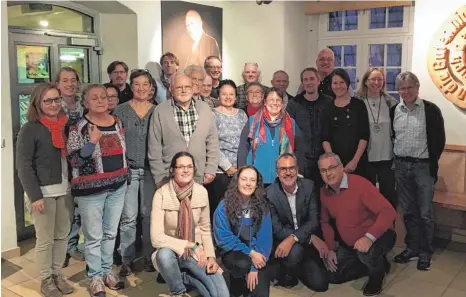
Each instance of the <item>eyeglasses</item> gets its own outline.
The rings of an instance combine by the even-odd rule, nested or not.
[[[222,68],[222,66],[208,66],[206,67],[210,70],[221,70]]]
[[[118,100],[119,99],[118,96],[108,96],[108,100],[110,101],[114,100]]]
[[[326,169],[324,168],[320,169],[320,173],[323,174],[333,174],[335,171],[340,165],[335,165],[331,166]]]
[[[327,62],[329,63],[334,61],[334,59],[329,57],[330,58],[319,58],[318,61],[321,62]]]
[[[53,101],[54,102],[57,104],[61,104],[62,100],[62,98],[60,97],[58,97],[54,98],[50,98],[42,100],[42,102],[46,105],[51,105]]]
[[[180,170],[181,168],[181,171],[189,170],[193,170],[194,168],[194,166],[192,165],[181,165],[179,166],[175,166],[175,169]]]
[[[177,86],[176,88],[175,86],[175,91],[179,92],[183,90],[190,91],[192,90],[192,86]]]
[[[289,171],[291,173],[295,173],[297,169],[297,166],[291,166],[289,167],[278,167],[277,170],[280,174],[284,174],[288,172]]]
[[[123,74],[127,74],[127,72],[125,71],[113,71],[112,74],[123,75]]]
[[[413,86],[408,86],[410,87],[406,87],[398,88],[399,93],[400,92],[407,92],[411,91],[417,87]]]

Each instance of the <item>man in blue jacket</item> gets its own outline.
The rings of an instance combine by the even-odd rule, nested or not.
[[[326,269],[321,258],[325,257],[328,251],[326,244],[316,235],[320,232],[318,199],[312,181],[297,176],[298,170],[297,159],[293,154],[285,153],[280,156],[276,162],[276,170],[278,178],[267,189],[267,196],[272,217],[273,237],[275,250],[273,260],[275,268],[274,273],[282,286],[291,287],[297,284],[298,277],[308,288],[320,292],[328,290],[328,283]]]

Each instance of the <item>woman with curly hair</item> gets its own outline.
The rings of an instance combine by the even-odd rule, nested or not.
[[[252,297],[269,297],[270,283],[265,267],[272,248],[272,230],[271,217],[266,200],[262,177],[258,170],[252,166],[244,166],[236,172],[223,199],[216,210],[214,216],[214,236],[222,256],[222,261],[230,273],[230,292],[232,296],[249,295],[248,290],[252,293]]]

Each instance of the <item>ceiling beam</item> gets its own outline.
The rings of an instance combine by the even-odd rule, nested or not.
[[[320,1],[308,1],[306,4],[305,13],[309,15],[326,13],[345,10],[363,10],[367,9],[383,7],[400,6],[413,6],[415,1],[334,1],[322,0]]]

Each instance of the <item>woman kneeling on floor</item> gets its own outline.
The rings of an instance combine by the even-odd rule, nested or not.
[[[269,258],[272,246],[272,228],[271,217],[266,200],[262,177],[256,168],[252,166],[244,166],[238,170],[230,184],[224,199],[219,205],[214,214],[214,232],[215,238],[222,255],[222,261],[229,271],[231,283],[230,287],[232,296],[248,296],[250,291],[253,297],[269,297],[270,284],[268,272],[264,269]]]
[[[196,169],[193,156],[187,152],[179,152],[173,157],[170,167],[170,178],[168,182],[156,191],[153,201],[151,217],[151,240],[154,247],[158,249],[152,256],[153,263],[166,282],[172,296],[185,296],[188,289],[196,289],[205,297],[229,297],[229,292],[221,270],[216,262],[215,251],[211,235],[211,227],[208,195],[206,189],[201,185],[195,182],[193,178]]]

